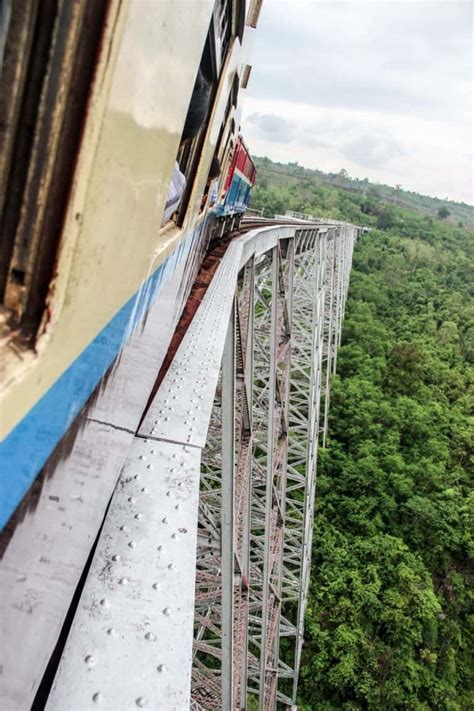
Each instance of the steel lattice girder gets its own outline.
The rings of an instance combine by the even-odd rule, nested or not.
[[[295,703],[309,578],[318,438],[327,428],[330,377],[335,368],[356,229],[347,225],[301,229],[270,244],[268,249],[252,255],[239,274],[219,385],[217,389],[203,460],[198,539],[193,696],[195,708],[247,708],[248,694],[256,694],[261,710]],[[290,660],[280,658],[280,637],[294,637],[294,650]],[[321,415],[321,393],[325,396]],[[215,541],[211,553],[209,541]]]
[[[245,234],[232,242],[140,428],[114,494],[46,708],[63,710],[89,707],[93,703],[114,711],[134,703],[157,709],[247,709],[251,695],[265,711],[295,704],[309,573],[319,431],[326,431],[330,377],[335,367],[356,228],[344,225],[271,226]],[[293,653],[281,658],[281,637],[293,640]]]

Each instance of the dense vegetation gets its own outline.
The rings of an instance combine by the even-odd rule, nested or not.
[[[313,562],[300,688],[302,710],[397,709],[462,711],[474,708],[474,629],[472,571],[468,564],[473,545],[474,495],[472,488],[473,475],[474,313],[473,288],[474,245],[472,235],[452,221],[407,210],[382,200],[379,193],[343,193],[339,188],[307,185],[295,192],[293,183],[268,183],[260,186],[255,195],[264,207],[293,193],[293,201],[307,212],[324,213],[324,200],[332,200],[330,216],[380,226],[360,239],[356,248],[337,376],[333,381],[329,444],[320,454]],[[298,209],[287,202],[275,210]],[[456,205],[450,205],[450,215],[456,214]]]
[[[258,173],[257,183],[252,194],[252,206],[257,209],[264,209],[267,215],[280,214],[287,210],[309,213],[315,216],[321,215],[327,218],[337,218],[342,217],[358,224],[376,224],[382,213],[391,215],[393,209],[417,211],[420,217],[427,217],[447,219],[448,224],[474,230],[474,208],[469,205],[431,197],[403,190],[401,186],[392,187],[380,184],[372,184],[366,179],[350,178],[344,170],[337,174],[327,174],[320,171],[303,168],[296,163],[282,164],[273,162],[267,158],[255,157]]]

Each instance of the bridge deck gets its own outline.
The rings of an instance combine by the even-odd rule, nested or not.
[[[326,371],[331,369],[330,349],[338,344],[355,229],[332,250],[329,265],[324,247],[330,226],[303,227],[303,251],[315,249],[309,269],[294,257],[295,226],[285,225],[253,230],[234,241],[227,250],[147,412],[116,487],[48,702],[48,711],[98,707],[118,711],[142,706],[167,711],[194,708],[239,708],[246,704],[247,686],[259,695],[261,709],[274,708],[277,699],[286,704],[294,697],[292,685],[279,689],[278,679],[289,680],[296,687],[309,566],[317,443],[312,442],[310,458],[300,447],[308,432],[319,433],[319,397],[325,386],[322,369],[325,334]],[[267,482],[251,507],[250,469],[259,480],[259,464],[244,440],[252,425],[252,409],[256,414],[264,400],[266,404],[260,414],[272,454],[266,456]],[[273,375],[254,400],[251,350],[267,331],[264,299],[274,333],[268,344]],[[312,374],[307,383],[297,376],[290,393],[290,336],[305,331],[304,359],[294,367]],[[219,481],[210,477],[207,492],[202,493],[202,466],[209,466],[209,444],[215,436],[216,391],[219,395],[217,451]],[[294,665],[290,667],[278,657],[279,635],[294,635],[296,647]],[[259,287],[263,305],[254,307],[252,292],[258,264],[264,257],[272,266]],[[293,453],[281,437],[294,417],[301,426]],[[299,603],[297,619],[288,622],[281,609],[286,599]],[[293,288],[302,290],[297,317],[292,325],[291,305]],[[314,403],[303,423],[298,407],[305,399]],[[253,310],[262,332],[253,339]],[[305,462],[314,471],[307,478],[300,468]],[[300,271],[299,285],[293,285],[293,269]],[[304,494],[304,502],[290,492],[299,488]],[[240,306],[237,298],[239,273],[242,284]],[[208,543],[198,541],[208,526]],[[196,691],[191,695],[193,662]],[[193,644],[193,632],[197,620],[199,632]],[[249,593],[248,576],[256,578]],[[237,429],[237,410],[244,430]],[[258,553],[251,563],[250,547]],[[313,365],[319,363],[316,383]],[[252,533],[264,526],[264,535]],[[267,375],[257,371],[263,384]],[[197,581],[200,599],[194,598]],[[283,528],[288,515],[288,532]],[[235,684],[232,675],[241,675]]]

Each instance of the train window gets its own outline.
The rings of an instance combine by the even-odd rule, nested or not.
[[[51,278],[81,134],[82,124],[106,12],[107,0],[86,0],[81,3],[36,2],[32,0],[17,0],[5,4],[7,24],[2,34],[2,82],[0,102],[0,208],[2,215],[0,251],[0,300],[7,341],[15,334],[24,337],[26,346],[32,344],[42,317]]]
[[[248,84],[251,72],[252,67],[249,65],[245,65],[244,69],[242,73],[241,86],[245,90],[248,86]]]
[[[183,225],[193,187],[194,179],[202,152],[205,137],[222,67],[229,49],[233,31],[233,3],[229,0],[216,0],[208,34],[206,40],[200,65],[183,134],[181,138],[177,159],[179,169],[186,181],[183,195],[179,208],[174,217],[176,223],[179,227]],[[194,112],[195,99],[200,94],[202,104],[207,91],[207,111],[197,134],[190,139],[186,134],[186,127],[190,114]]]
[[[263,0],[252,0],[249,9],[246,20],[246,24],[251,27],[256,28],[258,22]]]
[[[237,2],[230,0],[216,0],[212,17],[191,101],[191,108],[200,84],[206,83],[208,88],[208,111],[197,134],[190,139],[183,134],[180,143],[177,159],[179,170],[184,177],[185,187],[179,207],[173,218],[178,226],[182,227],[186,215],[201,154],[221,71],[231,46],[232,38],[236,36],[242,38],[245,13],[245,0],[241,0]],[[229,100],[229,110],[238,103],[239,79],[237,74],[234,78],[233,86]],[[217,145],[221,144],[222,130]]]

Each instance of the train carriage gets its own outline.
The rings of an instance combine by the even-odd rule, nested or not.
[[[246,211],[249,201],[251,189],[255,183],[256,173],[256,169],[242,136],[238,136],[227,176],[223,188],[223,192],[222,199],[216,207],[214,212],[227,226],[231,225],[233,227],[238,225],[241,215]]]
[[[0,246],[1,393],[0,506],[1,544],[0,580],[3,630],[1,700],[2,708],[29,708],[43,688],[41,684],[133,438],[146,407],[204,251],[212,215],[205,200],[208,171],[214,154],[220,157],[224,176],[230,163],[235,166],[222,209],[244,210],[253,178],[251,166],[239,167],[244,145],[237,135],[239,101],[250,71],[249,51],[262,0],[225,0],[128,0],[40,3],[25,1],[2,4],[2,79],[1,168],[2,240]],[[210,102],[200,131],[186,146],[181,139],[198,75],[207,78]],[[173,218],[163,222],[172,173],[177,161],[187,186]],[[232,182],[237,175],[242,183],[237,189]]]

